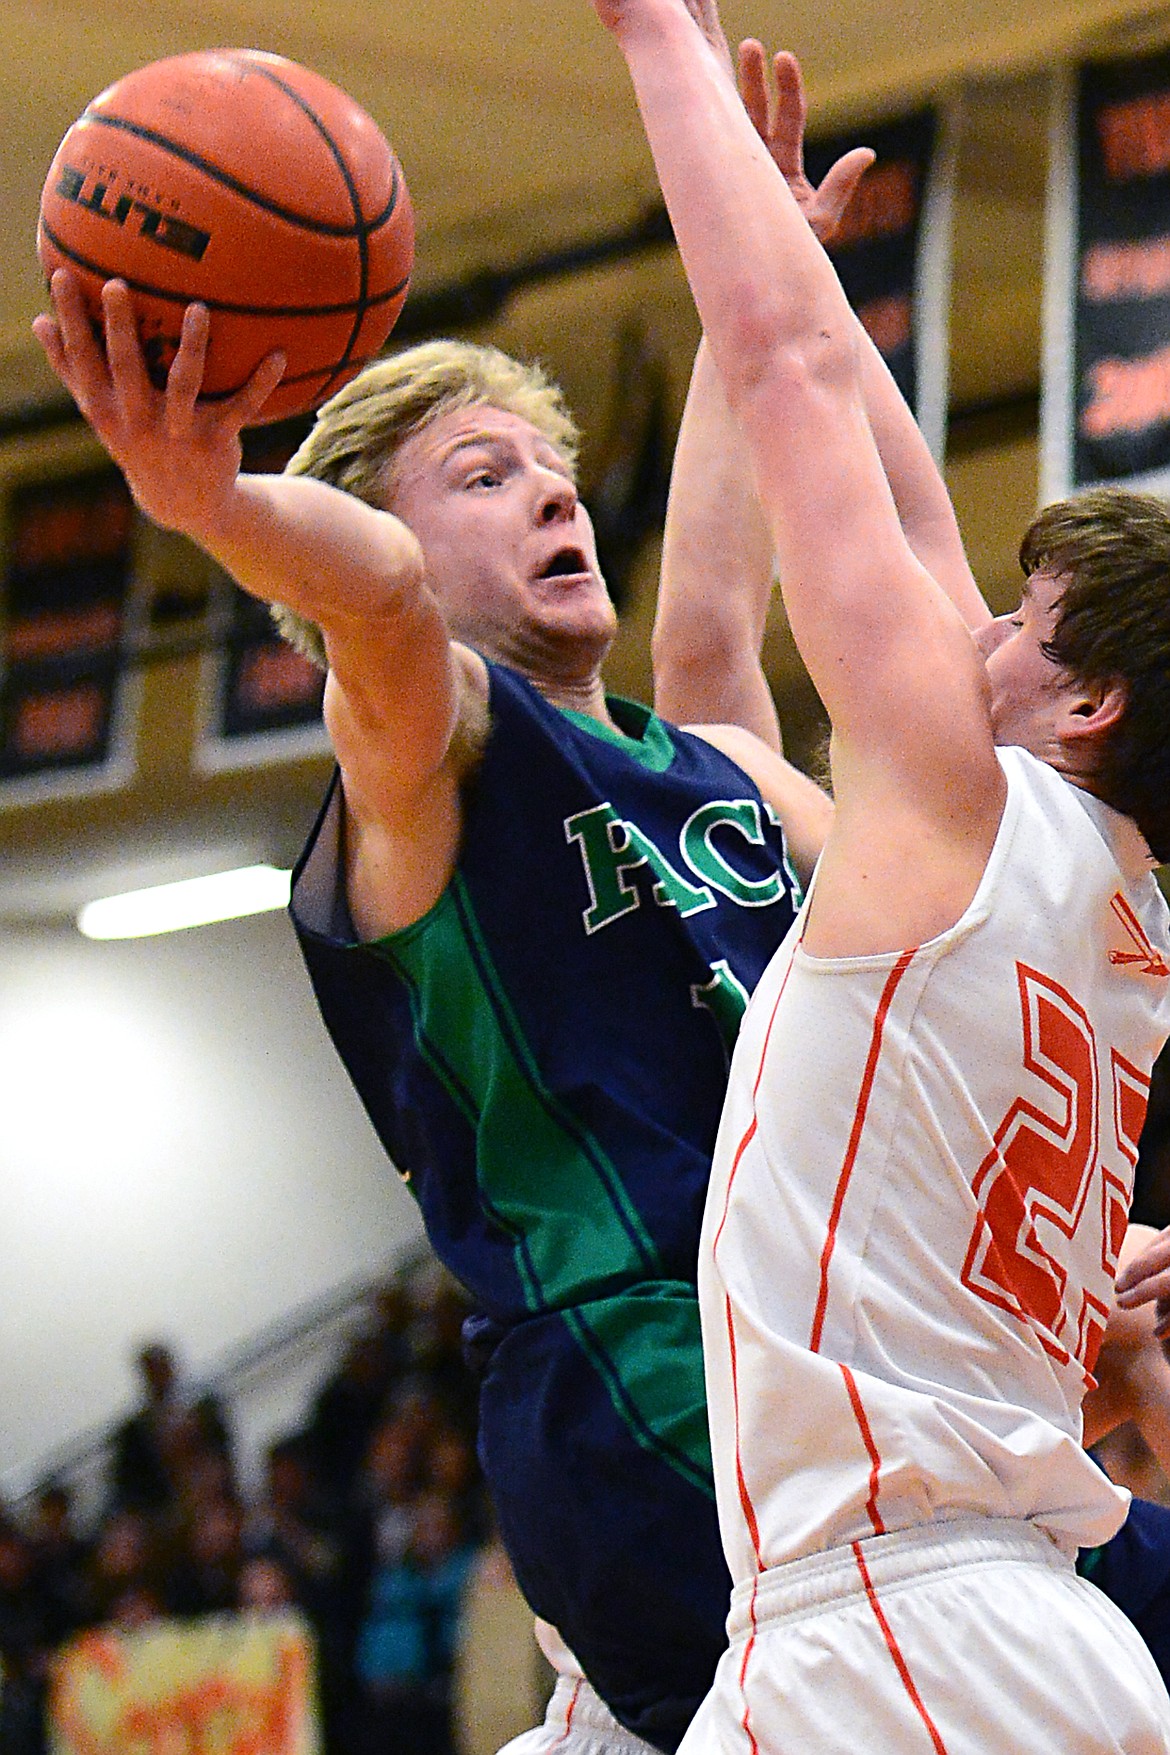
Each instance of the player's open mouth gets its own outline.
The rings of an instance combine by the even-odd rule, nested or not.
[[[540,579],[547,580],[560,578],[575,579],[592,575],[592,570],[582,550],[578,548],[569,546],[558,550],[549,560],[536,576]]]

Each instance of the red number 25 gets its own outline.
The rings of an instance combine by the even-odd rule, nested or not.
[[[1012,1102],[972,1183],[979,1209],[962,1274],[964,1285],[1032,1327],[1045,1349],[1062,1364],[1075,1357],[1089,1376],[1103,1335],[1109,1309],[1093,1291],[1070,1281],[1067,1266],[1045,1243],[1072,1237],[1092,1204],[1089,1222],[1100,1225],[1101,1268],[1112,1281],[1126,1226],[1139,1138],[1148,1101],[1149,1080],[1112,1049],[1111,1140],[1121,1159],[1116,1169],[1101,1161],[1101,1097],[1095,1036],[1085,1011],[1067,991],[1044,975],[1019,963],[1017,971],[1023,1022],[1025,1071],[1031,1076],[1035,1101],[1021,1095]]]

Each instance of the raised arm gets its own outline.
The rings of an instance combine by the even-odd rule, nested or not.
[[[835,275],[743,108],[723,65],[680,0],[597,0],[626,55],[683,259],[730,406],[745,430],[777,551],[782,591],[795,639],[833,722],[837,813],[814,910],[835,923],[821,949],[885,949],[871,938],[885,934],[896,944],[951,923],[970,897],[997,827],[1004,787],[990,738],[983,665],[959,615],[907,544],[866,412],[857,326]],[[916,886],[916,897],[866,904],[896,876],[895,842],[906,857],[928,859],[935,881]]]
[[[655,707],[662,716],[679,724],[727,724],[743,727],[779,753],[783,742],[775,704],[762,668],[761,655],[774,578],[773,543],[761,508],[745,440],[727,405],[707,344],[700,342],[674,453],[652,645]]]
[[[775,558],[746,443],[727,405],[705,341],[698,352],[676,447],[667,515],[653,646],[656,707],[668,718],[685,723],[725,723],[744,727],[780,751],[783,735],[760,659],[775,578]],[[862,398],[911,551],[951,598],[971,629],[991,618],[971,573],[946,486],[915,421],[877,348],[858,323]],[[829,245],[874,154],[858,147],[835,162],[818,188],[810,183],[803,164],[807,103],[796,56],[782,52],[769,59],[757,39],[740,44],[737,81],[746,110],[819,242]],[[703,31],[730,67],[718,16],[704,3]]]
[[[874,342],[857,321],[861,392],[867,416],[906,538],[915,556],[954,602],[968,628],[975,629],[992,617],[973,577],[944,480],[915,419]],[[856,152],[841,159],[817,191],[808,182],[802,158],[808,105],[797,57],[781,50],[769,58],[759,41],[747,38],[739,50],[739,87],[748,114],[822,244],[829,244],[857,182],[854,175],[843,203],[837,204],[838,185],[830,181],[855,170]],[[862,171],[874,155],[868,153]]]
[[[775,556],[745,439],[727,404],[705,340],[697,354],[675,451],[653,643],[656,706],[667,717],[683,723],[720,723],[745,727],[778,751],[782,748],[781,729],[760,658],[775,580]],[[853,149],[832,166],[818,188],[809,183],[803,165],[803,136],[806,112],[798,68],[791,102],[770,103],[760,45],[753,41],[740,45],[739,76],[743,100],[815,235],[823,243],[831,240],[874,154],[866,148]],[[716,11],[703,0],[704,30],[729,71],[732,62]]]
[[[372,932],[404,924],[431,905],[453,863],[459,828],[458,774],[449,756],[467,694],[476,688],[476,675],[453,642],[427,585],[421,548],[403,522],[323,483],[308,478],[242,474],[240,434],[278,382],[282,361],[273,355],[238,395],[220,404],[199,402],[208,330],[207,310],[189,306],[165,393],[153,388],[145,368],[129,294],[123,283],[110,282],[104,291],[105,348],[96,340],[76,282],[62,271],[53,278],[54,315],[39,317],[33,327],[51,364],[124,475],[138,507],[155,522],[193,539],[255,597],[288,604],[322,627],[330,662],[325,704],[327,725],[344,775],[353,864],[379,869],[377,918],[366,923]],[[362,913],[361,883],[353,899]]]

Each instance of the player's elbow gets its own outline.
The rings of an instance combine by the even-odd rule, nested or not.
[[[767,306],[762,306],[740,315],[730,365],[721,365],[727,397],[734,413],[744,420],[765,407],[774,410],[777,417],[786,420],[805,405],[820,399],[852,398],[860,394],[859,353],[854,324],[841,321],[835,313],[819,324],[792,328]]]
[[[689,605],[684,625],[656,625],[651,638],[651,662],[656,692],[677,701],[703,700],[726,689],[728,679],[756,661],[759,640],[754,643],[743,615],[736,615],[734,605],[723,601],[718,592],[711,591]],[[699,715],[689,710],[682,717],[695,718]],[[679,716],[674,708],[666,717]]]

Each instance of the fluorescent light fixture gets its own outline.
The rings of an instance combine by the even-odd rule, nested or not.
[[[80,932],[93,939],[119,939],[156,935],[282,908],[289,902],[291,872],[263,864],[106,897],[84,905],[76,918]]]

